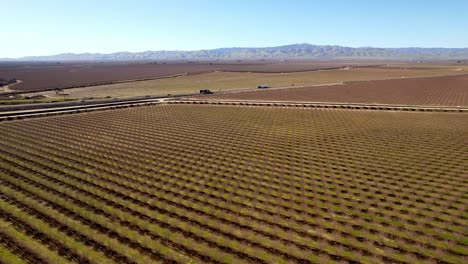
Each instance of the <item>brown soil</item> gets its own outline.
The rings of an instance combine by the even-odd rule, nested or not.
[[[410,67],[397,68],[371,67],[363,67],[355,68],[311,71],[280,73],[226,72],[213,72],[191,75],[179,76],[175,78],[166,78],[142,81],[138,81],[86,87],[67,89],[68,97],[73,98],[105,97],[110,96],[119,98],[136,96],[198,93],[200,89],[209,89],[216,93],[223,91],[255,90],[259,84],[267,84],[271,87],[276,88],[295,88],[345,82],[390,79],[398,79],[404,76],[407,78],[437,76],[452,75],[459,75],[465,73],[468,68],[463,71],[455,71],[456,68],[449,66],[444,66],[433,65],[431,66],[414,68]],[[57,97],[54,91],[47,92],[40,92],[40,94],[52,97]]]
[[[210,99],[251,100],[284,101],[332,102],[355,103],[368,103],[387,104],[410,105],[433,105],[456,106],[468,106],[468,75],[460,75],[458,76],[448,76],[404,79],[350,82],[344,85],[328,86],[318,86],[286,89],[258,90],[255,91],[213,95],[205,98]]]
[[[92,85],[113,83],[126,80],[147,79],[182,74],[191,74],[214,71],[268,72],[287,72],[306,71],[331,68],[337,68],[352,65],[374,65],[380,62],[327,61],[282,62],[281,62],[250,61],[252,62],[185,62],[150,63],[146,62],[124,63],[36,63],[27,62],[17,63],[6,63],[0,64],[0,77],[7,78],[15,78],[23,80],[24,82],[15,86],[15,90],[37,90],[70,87],[87,86]]]

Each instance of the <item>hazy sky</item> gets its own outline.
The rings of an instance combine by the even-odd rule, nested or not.
[[[29,55],[47,55],[69,52],[94,52],[107,53],[121,51],[170,50],[183,50],[206,49],[225,47],[250,47],[273,46],[297,43],[325,44],[357,47],[364,46],[389,47],[468,47],[468,0],[424,0],[364,0],[325,0],[321,1],[307,0],[287,0],[283,1],[267,0],[143,0],[0,0],[0,31],[2,35],[0,43],[0,57],[17,57]]]

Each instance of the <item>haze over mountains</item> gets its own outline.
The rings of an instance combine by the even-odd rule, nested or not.
[[[150,60],[235,60],[246,59],[250,60],[267,59],[277,60],[282,59],[359,59],[422,60],[455,59],[468,59],[468,48],[419,48],[415,47],[405,48],[386,48],[364,47],[357,48],[338,46],[304,44],[295,44],[283,46],[258,48],[224,48],[205,50],[183,51],[168,51],[164,50],[158,51],[130,52],[120,52],[108,54],[92,53],[69,53],[47,56],[31,56],[14,59],[0,59],[0,60],[17,61],[127,61]]]

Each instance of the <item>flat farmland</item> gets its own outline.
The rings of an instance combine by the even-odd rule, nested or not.
[[[450,106],[468,106],[468,75],[459,75],[457,76],[447,76],[420,78],[366,81],[352,82],[343,85],[323,86],[305,87],[285,89],[268,89],[245,92],[212,95],[203,98],[217,100],[233,100],[278,101],[319,102],[360,103],[372,104],[419,105]]]
[[[128,62],[112,63],[106,62],[81,63],[75,62],[30,62],[0,63],[0,78],[15,78],[23,82],[13,87],[16,90],[38,90],[58,88],[77,87],[112,83],[131,80],[151,78],[157,78],[169,76],[217,71],[256,72],[285,72],[306,71],[331,68],[343,67],[349,65],[364,65],[377,64],[382,62],[350,61],[305,61],[293,62],[241,61],[201,62],[174,61],[170,62]]]
[[[440,113],[263,107],[168,104],[4,122],[0,123],[0,252],[2,260],[38,263],[114,263],[283,263],[287,262],[318,263],[466,263],[468,251],[467,230],[468,180],[467,167],[468,117],[462,113]]]
[[[215,92],[237,90],[254,90],[260,84],[267,84],[272,87],[291,87],[293,84],[295,88],[303,86],[344,82],[366,80],[393,79],[404,76],[408,78],[439,75],[455,75],[463,73],[460,69],[468,70],[468,66],[466,69],[458,67],[446,66],[429,66],[416,68],[406,67],[394,67],[390,68],[380,67],[357,68],[313,71],[274,73],[242,72],[225,72],[221,71],[204,73],[195,75],[180,76],[175,78],[170,78],[113,84],[70,89],[65,90],[69,98],[102,97],[124,97],[148,95],[162,95],[173,94],[196,93],[201,89],[209,89]],[[46,95],[52,97],[56,96],[52,90],[51,92],[41,92],[40,94]]]

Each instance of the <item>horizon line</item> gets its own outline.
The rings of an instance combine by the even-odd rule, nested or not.
[[[89,51],[85,52],[67,52],[57,53],[45,55],[29,55],[17,57],[6,57],[0,58],[0,60],[14,60],[32,57],[49,57],[63,55],[83,55],[87,54],[94,55],[109,55],[121,53],[133,53],[156,52],[187,52],[206,51],[224,49],[262,49],[284,47],[288,46],[301,45],[319,46],[328,47],[337,47],[357,49],[367,48],[380,49],[468,49],[468,47],[425,47],[411,46],[389,47],[367,46],[346,46],[334,44],[325,44],[297,43],[288,44],[273,46],[238,46],[222,47],[214,48],[192,49],[176,49],[172,50],[168,49],[144,50],[140,51],[129,51],[101,52],[93,52]]]

